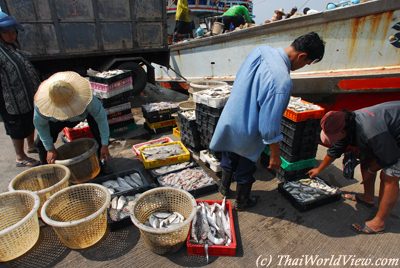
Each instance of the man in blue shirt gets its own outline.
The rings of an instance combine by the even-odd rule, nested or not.
[[[292,87],[290,72],[321,60],[324,54],[324,43],[316,33],[312,32],[297,38],[288,48],[280,49],[264,46],[254,49],[243,63],[237,74],[230,97],[222,113],[210,144],[210,149],[222,153],[221,166],[223,170],[220,191],[223,195],[228,195],[232,178],[236,180],[237,184],[236,209],[241,210],[254,206],[258,200],[250,197],[251,187],[255,180],[253,176],[256,169],[256,161],[267,144],[271,150],[269,168],[278,169],[281,163],[279,143],[283,138],[280,128],[280,123],[284,112],[288,104]]]
[[[107,160],[110,156],[108,148],[108,144],[110,133],[106,113],[101,103],[97,98],[93,97],[89,81],[74,72],[69,71],[56,73],[46,80],[42,82],[34,98],[34,124],[38,132],[40,138],[37,142],[37,146],[41,163],[44,164],[48,163],[53,164],[57,158],[57,151],[55,150],[54,143],[57,139],[59,133],[64,127],[68,127],[72,128],[82,121],[87,120],[93,134],[100,147],[100,158]]]

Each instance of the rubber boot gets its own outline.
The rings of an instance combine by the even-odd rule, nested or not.
[[[251,197],[250,195],[252,186],[252,182],[247,184],[237,184],[237,195],[235,205],[235,209],[239,211],[245,210],[249,208],[254,207],[257,203],[258,196]]]
[[[228,197],[230,194],[230,187],[232,179],[233,174],[234,173],[223,170],[222,171],[222,177],[221,182],[219,188],[219,192],[224,196]]]

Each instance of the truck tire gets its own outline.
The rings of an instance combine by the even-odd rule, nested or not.
[[[126,62],[121,64],[117,67],[120,69],[128,70],[132,70],[133,72],[132,76],[133,82],[133,91],[135,95],[136,95],[140,94],[145,87],[147,82],[147,75],[145,71],[138,63],[134,62]]]

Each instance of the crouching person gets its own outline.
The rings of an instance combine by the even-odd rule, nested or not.
[[[106,113],[101,103],[97,98],[93,97],[89,81],[74,72],[69,71],[56,73],[41,83],[37,92],[34,97],[34,124],[38,132],[40,139],[37,139],[36,144],[39,151],[40,160],[42,164],[53,164],[57,158],[57,152],[54,145],[61,130],[65,127],[72,128],[82,121],[87,120],[91,130],[99,146],[100,159],[108,160],[110,156],[108,148],[109,137],[110,133]]]

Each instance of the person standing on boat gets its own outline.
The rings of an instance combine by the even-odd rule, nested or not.
[[[41,163],[44,164],[48,163],[53,164],[57,158],[57,152],[54,145],[61,130],[65,127],[72,128],[82,121],[87,120],[94,137],[99,145],[99,149],[100,159],[108,160],[110,156],[108,145],[110,133],[107,118],[107,114],[101,103],[92,93],[89,81],[75,72],[69,71],[56,73],[40,84],[39,88],[34,97],[34,124],[38,132],[40,139],[37,139],[37,146]]]
[[[327,154],[317,168],[311,169],[308,173],[311,178],[316,176],[345,152],[349,145],[358,148],[361,165],[361,171],[364,189],[364,194],[347,193],[343,194],[343,198],[352,200],[369,207],[374,207],[375,180],[378,171],[381,170],[380,175],[379,205],[378,210],[374,218],[366,222],[362,225],[356,224],[351,225],[357,232],[371,234],[378,233],[384,231],[386,220],[397,201],[399,192],[400,162],[400,101],[393,101],[380,104],[351,112],[347,111],[332,111],[327,113],[321,120],[321,142],[329,147]]]
[[[291,45],[285,48],[274,48],[267,46],[260,46],[252,51],[241,66],[236,76],[229,99],[223,110],[210,144],[210,149],[217,152],[222,152],[221,168],[222,167],[222,180],[219,190],[223,195],[229,195],[232,178],[237,181],[236,210],[242,210],[256,205],[257,199],[250,196],[252,185],[255,181],[253,175],[256,169],[256,162],[267,144],[271,151],[269,168],[278,169],[281,163],[279,142],[283,139],[280,128],[282,116],[289,102],[292,86],[290,72],[319,61],[323,58],[325,47],[324,43],[317,33],[311,32],[295,39]]]
[[[176,5],[176,13],[175,17],[176,19],[176,23],[174,31],[174,42],[175,42],[179,40],[186,35],[192,38],[193,38],[193,33],[194,25],[190,17],[190,11],[188,5],[188,1],[186,0],[174,0],[174,4]]]
[[[3,120],[7,135],[11,137],[16,155],[16,167],[31,167],[40,164],[37,160],[27,156],[24,150],[24,140],[27,140],[28,148],[27,153],[36,153],[37,151],[34,146],[33,104],[33,97],[40,82],[39,77],[35,69],[26,56],[19,48],[18,35],[18,31],[23,30],[22,26],[11,16],[0,10],[0,106],[0,113]]]
[[[246,22],[249,23],[253,23],[253,21],[249,13],[248,6],[247,4],[242,4],[238,5],[235,5],[229,8],[222,16],[222,21],[224,25],[224,30],[226,31],[230,31],[231,29],[231,25],[235,28],[245,24]]]

